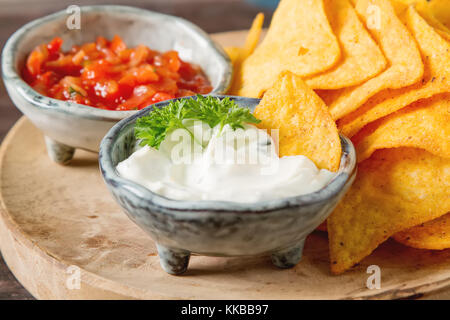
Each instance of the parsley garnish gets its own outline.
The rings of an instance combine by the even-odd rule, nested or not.
[[[83,96],[80,92],[76,90],[72,87],[70,86],[68,89],[69,93],[71,98],[73,99],[75,98],[77,94]]]
[[[210,96],[204,97],[198,94],[196,100],[187,98],[170,102],[167,106],[153,109],[147,116],[137,119],[135,126],[135,137],[142,140],[140,144],[149,146],[158,149],[161,143],[169,133],[176,129],[180,128],[187,129],[182,120],[188,119],[199,120],[208,124],[212,128],[220,124],[219,134],[225,125],[230,125],[232,129],[243,128],[243,123],[251,123],[256,124],[260,122],[250,111],[249,109],[240,107],[233,101],[228,98],[220,99]],[[192,137],[194,135],[189,131]]]

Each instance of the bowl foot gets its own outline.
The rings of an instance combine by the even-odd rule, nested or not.
[[[188,251],[177,249],[170,249],[158,244],[157,243],[157,248],[161,266],[167,273],[176,275],[184,273],[187,269],[189,262],[190,256],[190,252]]]
[[[59,164],[65,165],[68,164],[73,157],[75,150],[75,148],[66,145],[56,141],[51,138],[47,136],[45,136],[45,142],[47,150],[47,152],[50,158],[55,162]]]
[[[279,251],[272,253],[271,258],[274,265],[280,268],[289,268],[293,267],[301,260],[302,256],[305,238],[295,245]]]

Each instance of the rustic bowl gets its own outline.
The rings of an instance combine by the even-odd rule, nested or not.
[[[71,30],[65,25],[70,15],[64,10],[28,23],[13,34],[6,43],[2,55],[2,75],[8,92],[15,105],[44,133],[49,155],[54,161],[64,164],[72,158],[75,148],[98,152],[100,141],[109,129],[118,121],[136,113],[136,111],[112,111],[98,109],[70,102],[53,99],[42,95],[33,90],[27,83],[22,80],[20,71],[24,64],[27,55],[35,46],[49,41],[56,36],[60,36],[64,41],[63,50],[69,49],[72,45],[95,40],[99,35],[111,38],[116,34],[122,37],[127,45],[132,46],[143,44],[160,51],[177,50],[182,59],[200,65],[210,80],[213,87],[212,93],[225,93],[230,83],[232,70],[230,62],[224,51],[213,42],[206,33],[191,23],[180,18],[131,7],[110,5],[80,7],[81,28]]]
[[[129,118],[122,120],[112,128],[101,142],[99,158],[100,168],[105,182],[115,199],[133,221],[151,236],[157,244],[161,265],[166,272],[173,274],[183,273],[187,268],[191,253],[215,256],[242,256],[270,254],[275,265],[282,268],[293,267],[301,259],[305,238],[325,220],[352,183],[356,173],[356,155],[352,144],[348,138],[341,136],[342,154],[339,171],[332,181],[319,191],[309,194],[293,197],[254,203],[241,203],[222,201],[183,201],[170,199],[159,195],[136,183],[120,177],[116,170],[116,164],[129,157],[137,143],[134,137],[134,126],[136,119],[150,113],[154,107],[164,106],[168,102],[161,102],[145,109]],[[236,97],[229,97],[241,106],[253,109],[259,103],[259,99]]]

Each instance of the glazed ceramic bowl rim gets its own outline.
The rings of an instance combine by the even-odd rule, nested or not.
[[[9,38],[4,47],[2,54],[2,76],[5,82],[14,82],[14,85],[21,96],[25,98],[29,103],[42,109],[52,109],[56,111],[72,114],[83,118],[94,119],[101,119],[107,121],[117,121],[137,113],[137,111],[126,111],[104,110],[88,106],[67,101],[58,100],[42,95],[29,86],[22,78],[16,69],[15,64],[15,56],[17,47],[29,31],[40,26],[60,19],[67,16],[66,10],[62,10],[55,13],[34,20],[26,24],[19,29]],[[231,63],[228,57],[221,47],[211,40],[207,34],[197,26],[185,19],[148,10],[129,6],[115,5],[94,5],[90,6],[80,6],[81,12],[111,12],[127,14],[128,13],[151,17],[162,17],[173,20],[189,29],[210,46],[227,67],[223,78],[219,84],[213,89],[212,94],[222,91],[225,92],[229,86],[231,81]]]
[[[307,205],[322,202],[333,197],[340,192],[356,170],[356,154],[352,142],[346,137],[340,134],[342,149],[342,154],[340,166],[336,175],[326,186],[315,192],[303,195],[296,196],[272,200],[267,200],[251,203],[244,203],[228,201],[214,201],[210,200],[192,201],[170,199],[153,192],[145,187],[127,179],[120,177],[112,163],[111,152],[115,141],[125,127],[148,112],[154,107],[160,107],[165,105],[171,101],[171,100],[155,104],[142,110],[130,117],[122,120],[112,127],[103,139],[100,145],[99,160],[100,169],[106,184],[110,184],[124,191],[125,194],[132,193],[141,200],[150,203],[159,207],[179,211],[187,210],[192,211],[249,212],[265,212],[283,208]],[[213,95],[220,98],[227,97],[235,99],[246,100],[253,103],[258,103],[260,99],[221,95]]]

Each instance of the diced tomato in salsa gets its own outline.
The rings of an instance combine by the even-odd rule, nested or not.
[[[117,34],[111,41],[99,36],[95,42],[75,45],[67,52],[61,52],[62,39],[58,37],[54,38],[50,43],[37,46],[28,56],[23,72],[23,77],[26,82],[41,94],[57,99],[70,101],[98,108],[110,110],[134,110],[141,109],[151,104],[173,98],[209,93],[212,89],[209,81],[199,66],[181,60],[177,51],[158,52],[142,45],[130,49]]]

